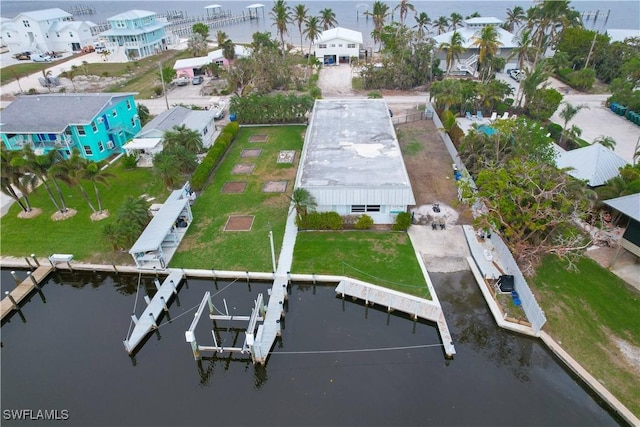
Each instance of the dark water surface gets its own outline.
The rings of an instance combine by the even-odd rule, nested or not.
[[[496,327],[469,272],[431,275],[444,308],[458,353],[453,361],[445,360],[436,327],[336,297],[333,287],[304,285],[292,286],[282,337],[265,367],[254,367],[247,358],[205,358],[198,364],[183,336],[205,291],[217,292],[213,281],[189,280],[170,307],[171,324],[164,318],[158,334],[154,334],[132,359],[122,347],[135,299],[137,277],[57,275],[42,288],[46,303],[36,293],[22,311],[26,324],[17,314],[2,326],[2,425],[135,426],[266,425],[270,426],[329,425],[403,425],[614,425],[618,423],[555,360],[538,341],[506,333]],[[269,284],[250,284],[240,280],[213,297],[215,306],[222,310],[224,297],[231,313],[247,315],[258,292],[266,294]],[[12,421],[5,419],[6,409],[68,410],[68,421]],[[351,353],[276,354],[286,352],[362,349],[435,344],[427,348]],[[211,346],[210,321],[203,316],[196,331],[199,344]],[[233,345],[234,333],[222,332],[225,346]],[[3,290],[12,286],[13,279],[3,271]],[[140,294],[137,313],[141,314],[143,302]],[[236,345],[241,346],[245,334],[240,333]],[[151,280],[145,280],[145,287],[152,290]],[[218,290],[224,289],[227,283],[218,282]]]

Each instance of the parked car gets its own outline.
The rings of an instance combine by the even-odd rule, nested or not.
[[[522,70],[518,69],[511,69],[507,71],[507,73],[510,77],[519,82],[524,78],[524,73]]]
[[[188,84],[190,80],[189,79],[188,77],[184,76],[180,76],[173,81],[174,84],[178,86],[184,86]]]
[[[27,52],[23,52],[15,54],[13,57],[18,60],[30,60],[31,58],[31,52],[25,51]]]
[[[192,84],[194,85],[198,85],[203,83],[204,81],[204,77],[201,75],[197,75],[199,76],[194,76],[192,80]]]
[[[35,55],[31,55],[31,60],[34,62],[52,62],[52,57],[48,55],[38,54],[33,54]]]

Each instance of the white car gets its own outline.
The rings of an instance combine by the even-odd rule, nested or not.
[[[190,79],[188,77],[184,76],[180,76],[173,81],[174,84],[178,86],[184,86],[189,84],[190,83]]]
[[[31,56],[31,60],[34,62],[52,62],[52,57],[48,55],[36,54],[32,54]]]
[[[510,77],[519,82],[525,77],[525,75],[523,71],[518,69],[511,69],[507,71],[507,72]]]

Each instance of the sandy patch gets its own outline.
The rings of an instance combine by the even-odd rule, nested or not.
[[[34,218],[42,214],[42,209],[38,208],[32,208],[31,211],[26,212],[22,211],[18,214],[18,218],[25,219],[29,219]]]
[[[50,218],[54,221],[62,221],[70,218],[76,215],[77,211],[74,209],[69,208],[64,212],[56,211]]]
[[[107,210],[103,210],[99,212],[95,212],[91,214],[91,220],[94,221],[100,221],[105,219],[109,217],[110,215],[109,211]]]

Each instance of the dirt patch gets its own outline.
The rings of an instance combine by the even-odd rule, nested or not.
[[[234,174],[251,174],[255,168],[255,164],[237,164],[233,167],[232,172]]]
[[[70,218],[76,215],[77,211],[74,209],[68,209],[64,212],[56,211],[53,215],[52,213],[51,219],[54,221],[62,221]]]
[[[263,186],[262,188],[262,192],[267,193],[282,193],[286,192],[288,181],[266,181]]]
[[[259,157],[262,151],[262,149],[243,149],[240,156],[242,158],[254,158]]]
[[[265,134],[257,134],[255,135],[251,135],[249,138],[249,142],[252,143],[266,142],[268,139],[269,135]]]
[[[90,218],[91,218],[92,221],[100,221],[105,219],[109,217],[110,215],[109,211],[107,210],[103,210],[101,211],[92,213]]]
[[[18,214],[18,218],[25,219],[29,219],[34,218],[42,214],[42,209],[38,208],[32,208],[29,212],[22,211]]]
[[[224,231],[250,231],[254,220],[254,215],[233,215],[228,218],[226,225],[225,223]]]
[[[247,187],[247,183],[245,182],[226,182],[223,186],[221,193],[243,193]]]

